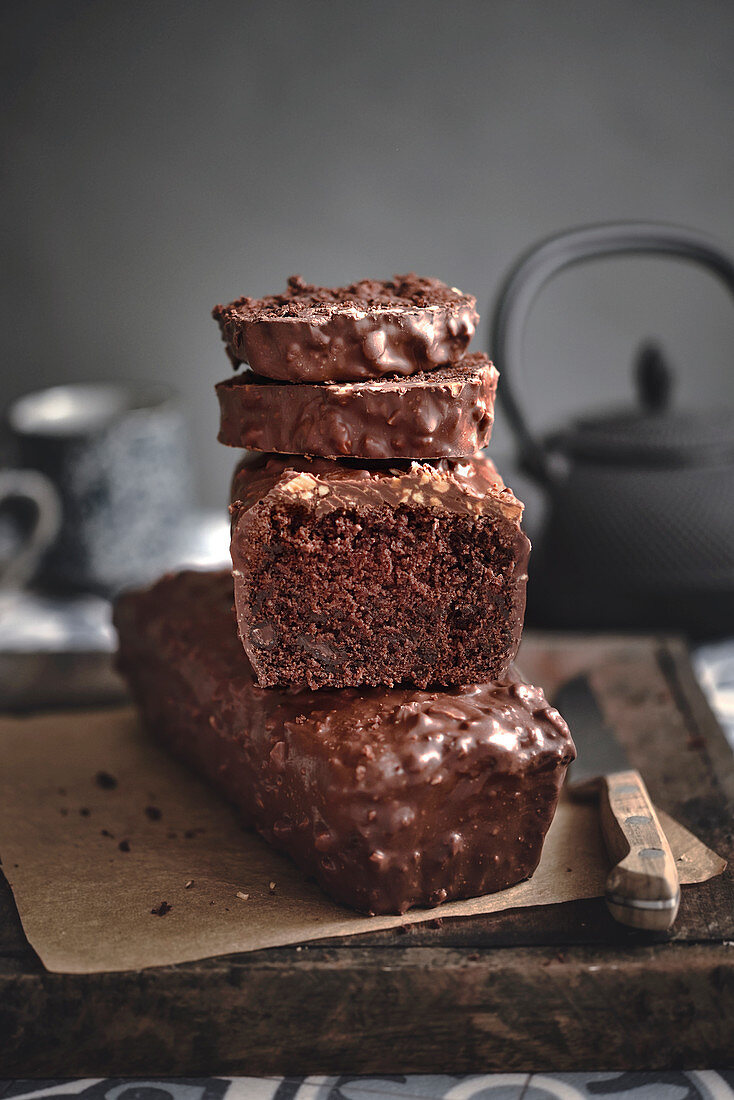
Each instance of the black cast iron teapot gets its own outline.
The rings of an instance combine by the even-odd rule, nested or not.
[[[540,439],[529,428],[515,394],[523,331],[529,308],[543,285],[559,270],[589,259],[630,254],[665,255],[691,261],[712,271],[734,294],[734,261],[719,244],[692,230],[652,223],[621,223],[582,227],[547,239],[521,257],[505,279],[497,298],[492,321],[491,352],[501,374],[500,401],[515,434],[521,468],[546,491],[548,506],[547,520],[534,551],[528,597],[528,622],[553,628],[676,629],[700,638],[734,633],[734,410],[720,408],[707,413],[676,410],[671,400],[672,376],[657,348],[645,345],[636,361],[637,407],[626,412],[576,418],[567,428]]]

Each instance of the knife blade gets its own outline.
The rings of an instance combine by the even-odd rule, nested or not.
[[[606,881],[606,903],[613,917],[621,923],[639,929],[665,931],[673,925],[680,902],[680,888],[674,859],[641,775],[628,762],[625,751],[605,722],[587,676],[582,674],[564,684],[556,694],[553,703],[567,721],[576,744],[578,756],[571,768],[569,792],[573,797],[588,797],[591,792],[599,797],[602,833],[613,867]]]

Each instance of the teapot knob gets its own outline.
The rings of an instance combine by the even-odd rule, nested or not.
[[[675,379],[658,345],[654,343],[644,343],[638,351],[633,369],[637,391],[637,398],[644,411],[653,414],[664,412],[670,404],[670,397]]]
[[[639,403],[646,414],[658,414],[663,412],[669,407],[674,381],[674,376],[659,346],[650,341],[641,346],[637,354],[633,369]]]

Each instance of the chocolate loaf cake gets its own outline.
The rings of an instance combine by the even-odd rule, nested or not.
[[[468,354],[456,364],[400,378],[355,383],[297,384],[265,379],[250,371],[216,384],[220,410],[219,442],[231,446],[266,452],[383,460],[397,458],[429,459],[473,454],[488,444],[493,424],[498,373],[484,353]]]
[[[435,279],[420,277],[413,273],[388,280],[364,280],[345,287],[327,288],[308,285],[297,276],[290,278],[285,293],[257,299],[245,297],[213,309],[233,364],[248,363],[255,373],[277,379],[308,382],[355,381],[395,374],[408,375],[456,361],[463,354],[475,330],[478,317],[475,299]]]
[[[506,672],[517,651],[523,622],[529,542],[520,525],[523,506],[504,485],[493,464],[480,454],[466,459],[443,459],[431,464],[404,462],[367,466],[353,461],[273,456],[244,459],[233,479],[231,550],[238,632],[261,686],[306,685],[311,688],[408,683],[421,687],[497,679]]]
[[[216,786],[269,842],[285,852],[334,899],[367,913],[391,913],[499,890],[530,876],[538,862],[566,769],[576,752],[562,717],[548,705],[539,689],[509,680],[430,693],[409,689],[327,692],[259,689],[234,631],[231,576],[188,572],[165,578],[151,589],[123,596],[114,611],[119,637],[119,663],[151,732]]]

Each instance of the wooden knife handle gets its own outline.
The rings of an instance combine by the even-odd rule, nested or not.
[[[678,911],[680,900],[680,888],[676,866],[667,840],[660,824],[641,775],[635,769],[602,776],[600,792],[600,813],[603,834],[608,853],[615,864],[606,881],[606,901],[612,916],[621,923],[639,929],[665,931],[672,926]]]

